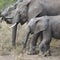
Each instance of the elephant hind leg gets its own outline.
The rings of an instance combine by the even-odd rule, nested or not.
[[[52,41],[48,40],[48,41],[43,39],[39,46],[40,50],[39,55],[48,56],[50,56],[51,55],[50,50],[50,42]]]
[[[51,29],[52,28],[48,27],[49,28],[44,31],[43,32],[43,40],[41,42],[39,46],[40,50],[39,55],[41,51],[42,53],[43,54],[40,54],[45,56],[46,54],[46,56],[51,55],[50,52],[50,43],[52,39],[51,30]]]

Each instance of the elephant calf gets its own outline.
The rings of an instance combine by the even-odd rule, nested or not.
[[[24,39],[23,43],[24,41],[24,49],[26,46],[26,44],[30,33],[33,33],[33,35],[30,47],[30,54],[34,54],[35,53],[35,49],[37,41],[38,35],[39,37],[41,33],[41,42],[39,46],[39,51],[40,53],[39,54],[43,53],[41,54],[45,55],[49,55],[48,54],[50,55],[50,50],[49,51],[50,47],[50,43],[52,39],[52,37],[57,38],[55,39],[60,39],[60,15],[56,16],[45,16],[34,18],[31,19],[28,24],[26,28]]]

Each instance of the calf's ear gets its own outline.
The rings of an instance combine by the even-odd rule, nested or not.
[[[35,29],[34,34],[36,34],[47,29],[48,27],[48,20],[39,20],[36,24],[36,25]]]

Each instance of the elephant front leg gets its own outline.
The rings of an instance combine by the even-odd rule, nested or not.
[[[40,35],[40,44],[43,39],[43,32],[41,30]]]
[[[37,40],[40,34],[38,32],[37,34],[33,34],[33,35],[30,42],[30,48],[28,53],[26,54],[31,55],[37,54],[36,49],[35,51]]]
[[[49,56],[51,55],[50,51],[50,47],[51,37],[51,33],[49,32],[44,31],[43,34],[43,39],[40,44],[39,46],[40,50],[39,55],[46,56],[50,55]]]

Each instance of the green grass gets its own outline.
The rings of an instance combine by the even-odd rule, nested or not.
[[[8,6],[16,1],[14,0],[0,0],[0,8],[2,8]]]

